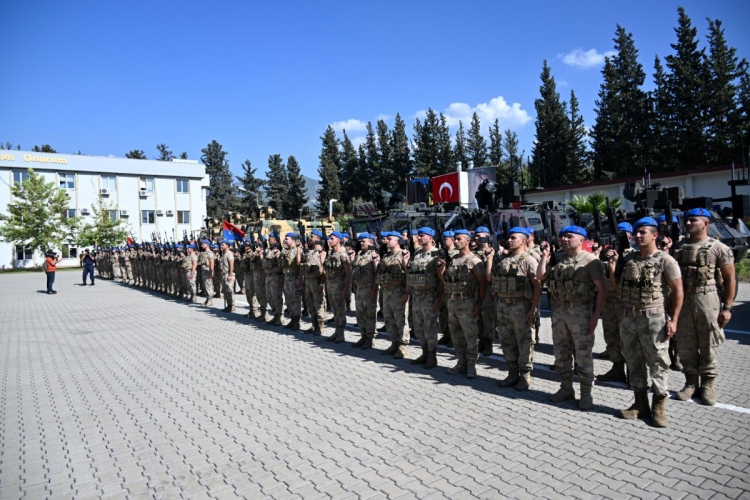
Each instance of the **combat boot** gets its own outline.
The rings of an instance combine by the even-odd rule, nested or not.
[[[472,379],[476,379],[477,377],[476,366],[476,360],[467,360],[466,365],[466,374],[467,378]]]
[[[582,382],[580,386],[580,390],[579,409],[584,410],[589,410],[593,408],[592,386],[592,382]]]
[[[605,350],[604,352],[600,353],[597,355],[598,359],[605,360],[610,360],[611,358],[609,353]]]
[[[292,325],[291,330],[294,331],[298,331],[300,328],[300,316],[293,316],[292,319]]]
[[[626,410],[620,410],[619,414],[621,418],[625,419],[634,420],[640,418],[645,418],[651,416],[651,411],[649,406],[648,395],[647,391],[634,391],[635,399],[634,403]]]
[[[515,387],[515,390],[520,392],[527,391],[531,386],[531,377],[529,371],[522,371],[519,378],[518,382]]]
[[[292,317],[292,319],[290,319],[289,323],[285,324],[287,325],[283,325],[283,328],[286,329],[291,329],[293,326],[294,321],[294,317]]]
[[[485,343],[484,348],[481,352],[483,356],[491,356],[493,353],[493,339],[486,339]]]
[[[391,355],[395,354],[398,350],[399,346],[399,342],[391,342],[391,345],[387,348],[381,351],[380,353],[384,355]]]
[[[213,305],[213,301],[210,299],[208,299],[205,304],[206,306],[211,307]]]
[[[668,424],[668,418],[666,412],[666,403],[667,395],[653,395],[652,404],[652,419],[654,427],[666,427]]]
[[[480,338],[478,344],[478,351],[479,353],[483,353],[485,346],[487,342],[487,339],[483,338]]]
[[[437,366],[437,355],[436,350],[431,350],[433,351],[428,351],[427,355],[427,359],[424,365],[425,370],[426,369],[431,369]]]
[[[554,394],[550,395],[548,398],[550,402],[557,403],[575,399],[575,392],[573,386],[572,377],[564,377],[561,381],[561,385],[559,390]]]
[[[508,364],[508,374],[506,378],[498,381],[498,385],[501,387],[509,387],[518,383],[519,381],[519,372],[517,364]]]
[[[627,379],[625,369],[625,362],[614,362],[612,368],[607,372],[598,376],[597,379],[603,382],[619,382],[626,383]]]
[[[317,326],[314,332],[313,333],[314,336],[321,336],[324,330],[325,326],[325,322],[321,320],[317,322]]]
[[[332,335],[326,337],[326,341],[333,342],[337,338],[338,334],[338,327],[336,327]]]
[[[411,361],[412,366],[413,365],[419,365],[424,364],[427,362],[428,356],[428,351],[426,346],[422,348],[422,355],[417,358]]]
[[[447,345],[451,342],[451,338],[449,334],[445,333],[443,333],[443,334],[438,341],[438,345]]]
[[[345,337],[344,328],[342,327],[337,329],[337,334],[334,340],[335,343],[337,344],[345,342]]]
[[[698,375],[686,375],[686,381],[685,385],[676,395],[676,399],[682,401],[686,401],[691,400],[696,390],[699,383]]]
[[[361,347],[361,349],[366,350],[371,349],[373,346],[373,338],[371,337],[367,337]]]
[[[357,342],[353,343],[353,347],[360,347],[366,342],[367,336],[363,334],[362,334],[360,339]]]
[[[465,357],[459,357],[456,365],[451,368],[446,372],[449,374],[462,374],[467,372],[467,366]]]
[[[703,376],[701,382],[700,391],[700,400],[702,405],[712,406],[716,405],[717,401],[714,389],[715,377],[711,377]]]
[[[266,324],[271,325],[274,323],[277,317],[276,313],[269,318],[269,319],[265,321]]]
[[[281,326],[282,324],[281,319],[281,315],[279,314],[280,315],[275,315],[273,319],[276,321],[273,321],[272,326]]]
[[[408,350],[406,345],[404,344],[399,344],[394,356],[395,359],[404,359],[408,354]]]

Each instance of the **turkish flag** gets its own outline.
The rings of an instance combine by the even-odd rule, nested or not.
[[[438,176],[432,178],[433,203],[444,203],[459,202],[460,198],[459,187],[459,173],[457,172]]]

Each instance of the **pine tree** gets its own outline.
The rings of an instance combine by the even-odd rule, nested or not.
[[[387,124],[382,120],[378,120],[376,128],[377,130],[377,140],[378,164],[377,169],[375,172],[376,186],[380,189],[384,189],[390,192],[398,191],[403,185],[403,179],[399,181],[395,177],[393,166],[393,153],[391,145],[391,136]]]
[[[286,202],[289,196],[289,181],[285,164],[280,154],[274,154],[269,156],[265,184],[266,198],[268,205],[274,209],[280,216],[284,216],[286,212]]]
[[[499,121],[497,118],[494,123],[490,128],[489,133],[490,138],[489,157],[490,165],[496,166],[500,166],[503,158],[502,141],[502,134],[499,127]]]
[[[179,159],[183,160],[187,160],[188,158],[188,154],[187,152],[183,152],[179,154]]]
[[[417,118],[414,128],[414,142],[415,148],[414,152],[415,174],[418,177],[433,177],[439,174],[438,143],[438,134],[439,122],[436,113],[430,108],[427,112],[423,123]]]
[[[391,134],[391,158],[393,177],[396,183],[401,183],[401,186],[412,176],[413,164],[410,153],[410,147],[405,124],[398,113],[395,118],[394,127]]]
[[[565,171],[567,162],[570,132],[568,119],[565,105],[560,100],[559,94],[556,90],[556,84],[546,60],[544,60],[541,76],[542,84],[540,88],[541,97],[535,100],[535,107],[537,114],[536,123],[536,141],[532,150],[533,164],[531,172],[530,184],[545,187],[550,187],[561,185],[558,172]]]
[[[675,30],[678,41],[670,46],[676,53],[665,57],[666,64],[670,72],[667,76],[668,115],[667,141],[674,147],[673,153],[675,169],[679,170],[699,167],[707,165],[706,144],[706,95],[708,71],[704,49],[698,49],[697,29],[693,27],[683,8],[679,6],[678,11],[679,15],[678,26]]]
[[[43,144],[41,147],[36,145],[34,146],[32,150],[33,152],[52,153],[58,153],[58,151],[57,151],[48,144]]]
[[[222,145],[214,140],[201,150],[202,154],[201,159],[206,168],[206,173],[209,178],[210,189],[206,204],[208,217],[223,219],[226,214],[234,210],[237,205],[235,190],[233,184],[233,177],[229,168],[229,164],[226,158],[227,154],[223,149]]]
[[[381,162],[376,138],[372,124],[368,121],[367,128],[367,132],[364,145],[366,154],[366,162],[363,169],[360,172],[368,182],[372,182],[375,186],[379,186],[379,171]]]
[[[287,160],[286,171],[288,182],[288,194],[285,201],[285,212],[288,217],[296,218],[300,216],[301,211],[308,201],[304,177],[302,175],[300,166],[295,157],[291,154]]]
[[[671,153],[673,148],[668,139],[668,130],[669,114],[666,75],[659,56],[656,56],[654,61],[653,88],[649,95],[650,100],[651,126],[651,139],[649,149],[652,156],[652,160],[651,164],[655,166],[654,171],[666,171],[673,170],[673,163],[674,159]]]
[[[569,155],[567,163],[567,178],[564,182],[570,184],[575,183],[588,182],[590,179],[589,163],[590,155],[588,148],[587,132],[583,117],[580,113],[579,104],[574,91],[572,89],[569,106],[570,108],[570,140]]]
[[[242,193],[239,212],[250,215],[255,214],[262,203],[263,199],[261,189],[264,185],[264,181],[256,177],[257,169],[253,168],[250,160],[246,159],[242,165],[243,169],[243,176],[236,178],[244,190]]]
[[[157,161],[170,161],[175,158],[173,153],[166,144],[160,143],[156,147],[159,153],[159,157],[155,158]]]
[[[341,143],[341,160],[342,162],[340,176],[340,180],[342,195],[342,202],[346,209],[350,208],[352,200],[357,197],[362,197],[363,191],[361,187],[363,181],[366,185],[368,180],[360,177],[360,163],[357,155],[357,151],[345,130],[343,132],[344,139]]]
[[[456,170],[451,139],[450,129],[447,123],[447,119],[444,114],[441,113],[439,117],[439,125],[437,129],[436,141],[437,149],[437,159],[438,161],[437,170],[439,174],[444,174],[452,172]]]
[[[125,157],[131,159],[147,159],[147,158],[144,151],[135,149],[130,151],[125,155]]]
[[[342,195],[340,180],[339,175],[341,168],[341,158],[338,146],[338,142],[335,132],[330,124],[321,138],[322,142],[322,150],[319,156],[320,164],[318,170],[320,181],[317,196],[316,207],[322,213],[328,213],[328,206],[329,200],[334,199],[340,200],[336,210],[340,212],[344,205],[341,203]]]
[[[467,151],[467,140],[464,131],[462,121],[459,120],[459,125],[458,130],[455,136],[455,142],[453,155],[458,166],[459,164],[462,171],[467,171],[469,167],[469,157]]]
[[[479,168],[488,164],[487,143],[481,132],[481,126],[479,118],[476,112],[474,112],[472,118],[471,127],[468,133],[468,139],[467,150],[468,156],[472,163],[474,168]]]
[[[741,127],[739,131],[742,150],[742,161],[744,166],[746,161],[750,164],[750,154],[747,153],[750,148],[750,75],[748,72],[748,66],[744,64],[743,73],[740,79],[738,93],[738,113],[740,116]]]
[[[519,141],[516,132],[506,128],[502,142],[503,156],[506,159],[502,169],[498,172],[502,175],[496,178],[497,181],[502,183],[513,182],[520,182],[520,173],[523,155],[519,150]]]

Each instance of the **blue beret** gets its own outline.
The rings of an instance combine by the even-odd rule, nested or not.
[[[561,231],[561,234],[570,233],[577,234],[583,236],[584,238],[587,237],[587,233],[585,229],[579,226],[571,225],[572,226],[568,226],[564,227]]]
[[[617,229],[620,231],[633,232],[633,226],[628,222],[622,222],[617,225]]]
[[[174,246],[178,249],[184,249],[184,246],[180,244],[178,244]]]
[[[339,239],[343,239],[344,235],[341,232],[337,231],[332,231],[329,236],[329,240],[331,236],[332,237],[335,237]]]
[[[382,238],[383,237],[392,237],[401,238],[401,233],[400,233],[396,231],[388,231],[381,233]]]
[[[658,223],[666,222],[666,214],[663,214],[656,219],[657,223]],[[676,216],[674,214],[672,217],[672,222],[678,222],[678,220]]]
[[[525,227],[527,234],[535,234],[535,229],[532,227]]]
[[[271,237],[276,238],[277,238],[277,237],[276,233],[272,232],[271,231],[268,235],[269,239]]]
[[[526,228],[521,227],[517,226],[510,229],[508,232],[509,235],[514,233],[521,234],[528,236],[528,232],[527,232]]]
[[[475,228],[475,233],[490,233],[490,230],[486,227],[482,226]]]
[[[412,235],[416,235],[419,234],[419,231],[414,229],[412,231]]]
[[[455,233],[452,231],[445,231],[443,234],[444,237],[449,238],[453,238],[455,237]]]
[[[189,249],[194,249],[197,247],[193,244],[190,244],[186,247]]]
[[[712,220],[712,216],[711,213],[707,210],[703,208],[694,208],[685,213],[686,218],[687,217],[694,216],[698,216],[707,217]]]
[[[634,227],[634,229],[637,229],[642,226],[649,226],[658,227],[658,223],[651,217],[644,217],[635,222]]]
[[[323,238],[323,236],[322,231],[316,229],[311,231],[311,234],[314,235],[318,236],[319,238]]]
[[[357,237],[359,240],[366,239],[370,239],[375,240],[376,238],[373,234],[365,232],[366,233],[362,233]]]
[[[459,229],[454,231],[454,236],[463,235],[470,237],[471,237],[471,233],[468,230],[464,229]]]
[[[297,233],[293,232],[288,232],[290,233],[286,233],[285,237],[294,239],[298,239],[299,237],[299,235]]]
[[[205,244],[210,246],[211,245],[211,241],[210,241],[206,239],[205,239],[200,242],[203,244]]]
[[[266,241],[268,239],[266,235],[260,235],[260,239],[264,241]]]
[[[426,226],[418,229],[418,234],[423,234],[428,235],[434,237],[435,235],[435,231],[431,228]]]

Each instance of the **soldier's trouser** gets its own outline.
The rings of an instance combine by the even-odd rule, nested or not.
[[[312,278],[305,278],[303,285],[309,313],[311,317],[312,323],[314,327],[318,321],[324,321],[326,317],[326,309],[323,290],[318,290],[318,286],[320,285],[320,279],[311,277]]]
[[[133,280],[133,275],[132,266],[131,264],[127,264],[124,268],[125,272],[124,274],[124,278],[131,281]]]
[[[608,298],[605,303],[602,314],[603,330],[603,334],[606,345],[606,352],[609,354],[611,363],[623,362],[624,360],[621,347],[622,343],[619,324],[622,317],[622,304],[616,299],[612,299]]]
[[[400,343],[405,345],[409,343],[409,333],[406,327],[406,310],[405,305],[401,303],[401,299],[404,293],[404,286],[397,286],[393,288],[383,290],[383,311],[386,329],[391,342]]]
[[[629,384],[634,391],[645,391],[648,386],[648,377],[650,372],[654,394],[659,395],[668,395],[668,375],[670,363],[668,352],[668,341],[666,337],[667,316],[663,309],[661,313],[649,313],[643,317],[623,315],[620,321],[620,333],[622,340],[622,352],[630,371]]]
[[[185,285],[187,290],[191,297],[196,297],[197,295],[196,277],[194,273],[192,279],[190,277],[193,272],[189,270],[184,273]]]
[[[481,317],[481,325],[479,334],[479,338],[493,340],[496,322],[496,301],[490,297],[490,293],[488,292],[485,297],[480,313]]]
[[[479,328],[477,319],[473,315],[473,310],[475,303],[474,297],[466,297],[462,299],[454,298],[449,298],[447,302],[448,308],[449,323],[451,338],[455,349],[456,355],[459,359],[465,358],[466,360],[475,362],[478,357],[478,343]]]
[[[223,278],[221,272],[218,272],[215,270],[213,278],[213,283],[214,292],[219,291],[220,294],[222,290],[222,286]]]
[[[360,330],[363,335],[371,338],[375,338],[377,297],[375,302],[371,298],[372,284],[367,284],[362,286],[358,286],[355,293],[355,305],[357,321]]]
[[[578,366],[579,379],[581,383],[593,383],[594,379],[593,358],[593,348],[596,335],[588,333],[588,323],[592,315],[593,303],[564,305],[557,303],[552,303],[552,325],[553,347],[556,371],[563,379],[573,376],[573,355],[575,351],[575,359]]]
[[[268,304],[270,304],[274,311],[274,314],[283,315],[283,304],[282,287],[280,283],[279,283],[282,276],[279,272],[279,274],[266,274],[265,279],[265,285],[266,297]]]
[[[438,320],[441,332],[445,335],[450,335],[450,331],[448,317],[448,309],[445,297],[444,297],[440,305]]]
[[[413,313],[413,325],[416,336],[422,348],[426,348],[430,351],[437,350],[438,332],[437,315],[433,308],[438,296],[437,290],[427,291],[422,292],[412,289],[411,299],[410,300]]]
[[[244,288],[245,282],[245,275],[244,271],[236,271],[235,274],[235,282],[233,285],[234,288],[239,288],[240,292]],[[236,269],[240,267],[240,263],[236,262],[235,265]]]
[[[326,281],[326,290],[334,316],[336,328],[345,328],[346,324],[346,300],[341,298],[342,291],[344,290],[344,282],[342,278],[341,280]]]
[[[724,330],[718,326],[718,317],[721,306],[720,299],[717,291],[697,295],[689,292],[685,293],[683,306],[678,321],[678,330],[675,336],[677,352],[683,365],[683,372],[687,375],[696,375],[712,377],[718,376],[718,348],[725,340]]]
[[[296,274],[289,274],[284,276],[283,294],[285,302],[291,316],[293,317],[297,317],[301,315],[301,305],[302,287],[298,288],[296,285]]]
[[[120,266],[118,265],[114,265],[113,268],[113,277],[114,279],[118,279],[122,277]]]
[[[234,306],[234,276],[230,281],[229,276],[222,276],[222,294],[224,299],[225,307],[229,308]]]
[[[258,309],[257,302],[255,298],[255,284],[254,277],[252,272],[245,274],[244,279],[244,286],[245,294],[250,310],[254,315]]]
[[[258,270],[253,272],[253,282],[255,293],[257,300],[259,313],[264,316],[267,312],[267,300],[266,296],[265,285],[263,281],[265,274],[262,270]]]
[[[527,325],[526,320],[531,307],[531,300],[523,299],[508,304],[502,299],[498,299],[496,309],[497,327],[501,341],[502,350],[508,364],[518,365],[520,371],[525,372],[533,370],[533,357],[534,333],[531,327]]]
[[[211,300],[213,298],[214,294],[213,282],[213,278],[210,274],[210,271],[202,270],[203,287],[205,291],[207,299]]]

